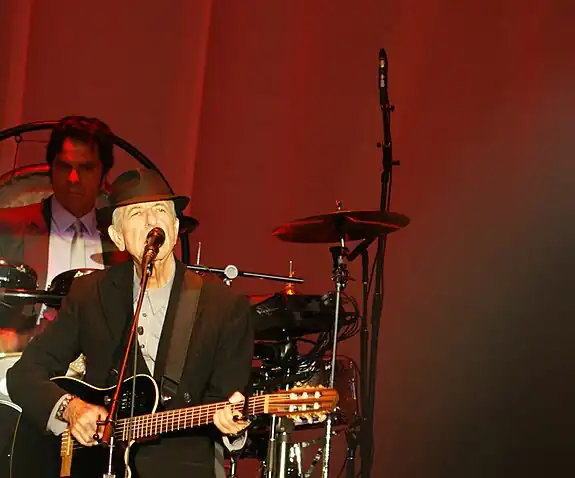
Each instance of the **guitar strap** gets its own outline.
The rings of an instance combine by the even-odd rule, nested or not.
[[[182,289],[178,299],[177,307],[168,346],[164,370],[160,385],[162,396],[175,397],[182,375],[188,352],[189,345],[193,329],[198,313],[198,306],[203,283],[202,277],[191,271],[186,271],[182,285]]]

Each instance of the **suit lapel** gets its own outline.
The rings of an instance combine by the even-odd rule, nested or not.
[[[106,324],[109,331],[111,340],[115,344],[119,343],[124,337],[125,331],[129,326],[133,306],[132,302],[133,288],[133,263],[130,261],[109,269],[105,277],[101,283],[99,293],[100,302],[103,312]]]
[[[134,268],[132,260],[115,266],[110,269],[101,285],[100,296],[100,301],[111,340],[114,345],[111,361],[111,366],[113,370],[119,371],[123,359],[133,317],[133,292]],[[138,347],[138,366],[137,373],[150,374],[144,358]],[[133,354],[133,345],[132,343],[126,378],[132,374]],[[137,342],[137,335],[134,340]]]
[[[160,379],[164,373],[166,363],[167,353],[171,336],[170,334],[173,328],[175,317],[178,310],[178,303],[181,296],[182,289],[185,285],[184,277],[187,270],[183,263],[176,261],[176,269],[168,306],[160,338],[154,371],[154,377],[160,384]]]
[[[50,220],[51,214],[51,197],[41,202],[37,206],[33,211],[31,217],[26,226],[23,236],[23,259],[25,264],[33,268],[37,273],[39,289],[44,289],[46,285],[49,253]]]

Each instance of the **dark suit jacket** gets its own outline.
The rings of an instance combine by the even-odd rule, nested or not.
[[[0,209],[0,258],[17,263],[23,263],[35,270],[38,276],[39,289],[44,289],[46,285],[46,279],[48,264],[50,227],[51,223],[51,196],[41,202],[21,207]],[[126,261],[129,257],[124,253],[119,252],[115,246],[107,236],[102,236],[103,264],[107,266]]]
[[[118,347],[126,334],[133,311],[133,263],[125,263],[111,268],[107,271],[98,271],[75,280],[57,319],[51,324],[44,333],[29,344],[22,357],[6,375],[10,397],[23,408],[23,417],[40,429],[44,429],[53,407],[64,392],[48,379],[65,373],[69,363],[82,353],[86,356],[87,364],[86,382],[100,387],[114,385],[117,378],[111,370],[118,370],[122,352]],[[178,392],[170,402],[170,409],[225,400],[236,390],[243,391],[248,384],[253,353],[253,332],[249,317],[249,302],[219,282],[204,280],[188,354]],[[204,477],[212,477],[214,461],[213,440],[209,437],[213,430],[208,427],[183,434],[163,438],[158,444],[141,445],[136,454],[136,476]],[[185,274],[194,274],[178,262],[159,347],[155,374],[158,378],[162,373],[179,294]],[[144,360],[140,353],[140,372],[147,371]]]

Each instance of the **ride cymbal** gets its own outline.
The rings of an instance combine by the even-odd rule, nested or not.
[[[364,211],[340,210],[335,212],[303,218],[281,225],[273,231],[272,235],[284,241],[302,243],[337,243],[343,238],[347,241],[360,240],[394,232],[408,225],[409,217],[398,213],[375,211]]]

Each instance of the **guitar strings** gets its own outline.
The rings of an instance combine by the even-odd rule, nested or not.
[[[229,405],[233,411],[239,411],[244,409],[244,402],[231,404],[227,402],[220,402],[214,404],[202,405],[138,416],[131,418],[120,419],[114,433],[117,438],[124,441],[128,438],[124,436],[126,431],[132,429],[133,435],[130,439],[136,439],[148,436],[152,436],[170,431],[174,431],[191,426],[207,425],[213,422],[213,414]],[[286,402],[291,398],[292,393],[277,394],[252,397],[248,399],[248,407],[254,415],[265,411],[265,405],[273,405],[279,402]],[[325,402],[327,398],[331,402],[329,390],[322,390],[322,396],[315,398],[312,392],[308,398],[298,398],[298,404]],[[73,440],[72,450],[77,450],[85,447],[77,443],[76,439],[69,433],[62,440],[62,452],[69,446],[68,440]],[[309,412],[320,412],[313,409]]]

